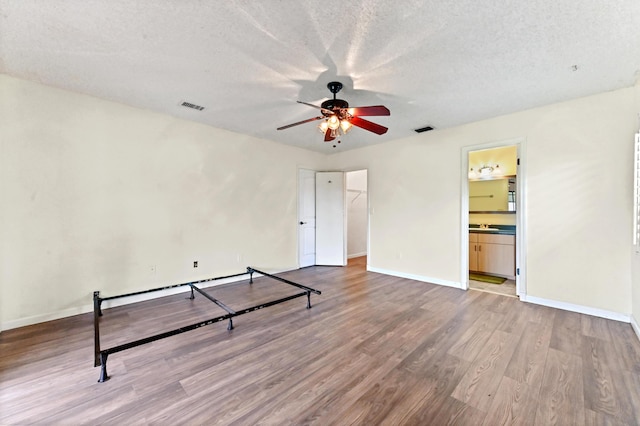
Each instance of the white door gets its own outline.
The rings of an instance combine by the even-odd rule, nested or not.
[[[299,197],[298,220],[299,230],[298,235],[299,241],[298,245],[299,251],[299,267],[304,267],[316,265],[315,241],[316,225],[315,211],[316,207],[315,196],[315,178],[316,172],[311,170],[299,169]]]
[[[345,177],[344,172],[318,172],[315,179],[316,187],[316,265],[344,266],[347,264],[346,248]]]

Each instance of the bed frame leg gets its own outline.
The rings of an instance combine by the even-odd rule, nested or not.
[[[195,299],[193,287],[194,286],[190,285],[190,289],[191,293],[189,298],[187,299],[194,300],[194,297]]]
[[[307,297],[307,304],[306,308],[309,309],[311,309],[310,294],[312,293],[308,292],[306,293]]]
[[[230,331],[234,329],[233,325],[232,318],[229,318],[229,321],[227,329],[228,330]]]
[[[94,291],[93,293],[94,307],[94,311],[96,311],[98,316],[103,316],[102,309],[101,311],[102,300],[99,295],[101,293],[98,291]]]
[[[106,381],[109,380],[109,376],[107,374],[106,366],[108,355],[107,353],[101,352],[100,355],[101,370],[100,375],[98,382],[101,383]]]

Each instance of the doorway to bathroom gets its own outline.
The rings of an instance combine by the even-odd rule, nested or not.
[[[524,294],[523,271],[521,267],[523,230],[522,223],[523,198],[521,189],[524,178],[522,174],[521,141],[508,142],[469,147],[464,150],[463,157],[464,169],[462,211],[463,223],[462,234],[463,260],[462,281],[467,289],[485,291],[515,297]]]

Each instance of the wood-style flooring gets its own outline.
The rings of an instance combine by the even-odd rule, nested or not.
[[[232,332],[222,322],[110,356],[107,364],[111,380],[98,384],[99,368],[93,368],[93,336],[92,313],[0,333],[0,424],[209,425],[213,424],[422,425],[635,425],[640,420],[640,344],[629,324],[524,303],[515,298],[475,291],[464,291],[365,271],[362,258],[345,267],[310,267],[281,275],[322,291],[322,296],[312,295],[312,309],[306,310],[304,297],[235,318]],[[106,310],[100,324],[105,348],[225,313],[199,294],[193,302],[181,294]],[[235,310],[297,292],[288,286],[262,277],[251,286],[245,283],[208,289],[209,293]]]

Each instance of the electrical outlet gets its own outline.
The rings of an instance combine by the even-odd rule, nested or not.
[[[193,263],[193,267],[196,268],[198,267],[198,261],[194,261]]]

